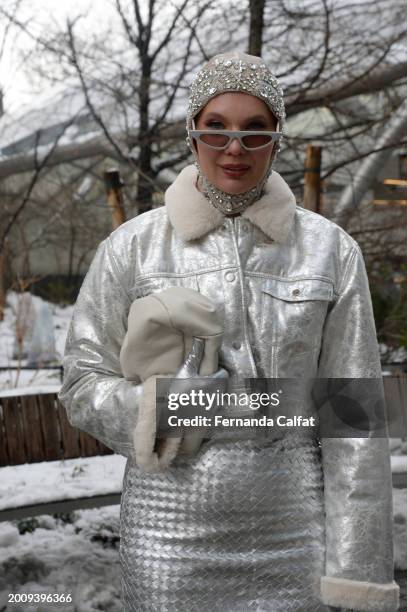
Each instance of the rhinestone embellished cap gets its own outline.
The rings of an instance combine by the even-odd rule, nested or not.
[[[282,89],[274,76],[261,58],[238,52],[230,52],[215,56],[207,62],[194,79],[190,89],[186,126],[188,130],[193,129],[193,119],[206,104],[214,97],[223,93],[238,92],[250,94],[264,101],[279,123],[279,131],[283,131],[285,122],[285,112]],[[258,185],[246,192],[237,194],[230,194],[223,191],[210,182],[200,168],[198,155],[188,135],[187,142],[194,156],[204,194],[212,205],[226,215],[240,213],[262,196],[266,182],[270,175],[272,163],[280,148],[280,143],[275,144],[270,160],[270,164],[265,175]]]
[[[238,52],[229,52],[214,57],[205,64],[192,83],[190,90],[187,118],[187,128],[192,130],[192,119],[207,103],[210,99],[222,93],[231,92],[239,92],[251,94],[263,100],[279,121],[279,128],[281,132],[285,122],[285,111],[283,97],[283,92],[276,78],[270,71],[261,58]]]

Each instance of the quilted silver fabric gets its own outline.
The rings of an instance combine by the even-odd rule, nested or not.
[[[322,439],[319,447],[315,440],[235,440],[219,436],[204,445],[197,456],[175,466],[165,475],[142,475],[135,465],[132,444],[140,386],[123,380],[118,357],[126,330],[128,312],[133,299],[177,285],[197,289],[216,303],[225,328],[220,364],[230,372],[232,385],[240,385],[245,377],[381,377],[369,291],[363,260],[358,246],[345,232],[322,217],[298,208],[289,237],[279,244],[245,218],[226,219],[222,225],[196,240],[183,241],[170,224],[164,207],[139,216],[120,227],[99,248],[80,293],[67,341],[64,384],[61,395],[71,422],[129,458],[123,487],[121,559],[123,570],[123,594],[125,611],[181,612],[185,610],[266,611],[295,610],[299,612],[329,610],[318,601],[318,582],[323,575],[384,583],[391,582],[393,574],[390,459],[386,439]]]
[[[290,437],[279,441],[236,441],[228,444],[217,442],[207,443],[191,463],[179,462],[165,475],[144,476],[129,462],[125,478],[125,491],[122,502],[121,541],[125,609],[129,611],[196,612],[215,610],[232,612],[263,611],[283,612],[327,610],[319,601],[319,577],[324,571],[324,519],[320,454],[318,444]]]

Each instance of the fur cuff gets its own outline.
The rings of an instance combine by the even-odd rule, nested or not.
[[[373,583],[333,577],[324,576],[321,580],[321,592],[322,602],[326,605],[344,608],[350,608],[358,611],[375,612],[393,612],[397,610],[399,606],[399,587],[395,582],[382,584],[383,583]]]
[[[155,451],[156,439],[156,378],[163,378],[168,376],[158,375],[160,376],[152,376],[143,383],[143,394],[139,404],[137,423],[133,435],[133,440],[135,453],[136,463],[143,471],[151,473],[161,472],[167,469],[177,454],[181,442],[181,438],[175,438],[171,437],[158,442],[158,448],[157,452]]]

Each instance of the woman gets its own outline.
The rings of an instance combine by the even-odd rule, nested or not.
[[[192,457],[176,457],[165,472],[148,474],[137,466],[132,433],[143,415],[143,385],[123,379],[119,356],[127,330],[127,319],[131,304],[146,296],[162,295],[169,287],[182,287],[197,292],[213,303],[224,328],[219,363],[230,375],[230,388],[238,388],[244,378],[381,378],[369,290],[363,260],[357,244],[339,227],[318,215],[296,207],[294,197],[286,182],[271,168],[285,119],[282,89],[261,59],[236,52],[215,57],[197,75],[191,88],[187,118],[188,140],[197,165],[185,168],[166,192],[165,206],[135,218],[118,229],[99,247],[78,299],[66,349],[64,386],[61,395],[72,423],[128,457],[122,498],[121,547],[124,610],[207,611],[327,611],[333,606],[372,611],[397,610],[398,588],[393,581],[391,483],[387,439],[324,438],[320,444],[311,437],[212,436]]]

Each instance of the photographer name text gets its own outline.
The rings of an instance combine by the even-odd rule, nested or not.
[[[216,415],[212,417],[200,415],[192,417],[179,417],[175,415],[171,415],[168,419],[168,425],[171,427],[264,427],[315,427],[317,424],[315,417],[304,417],[300,415],[289,417],[285,415],[280,415],[274,418],[265,416],[255,417],[227,417],[223,415]]]

